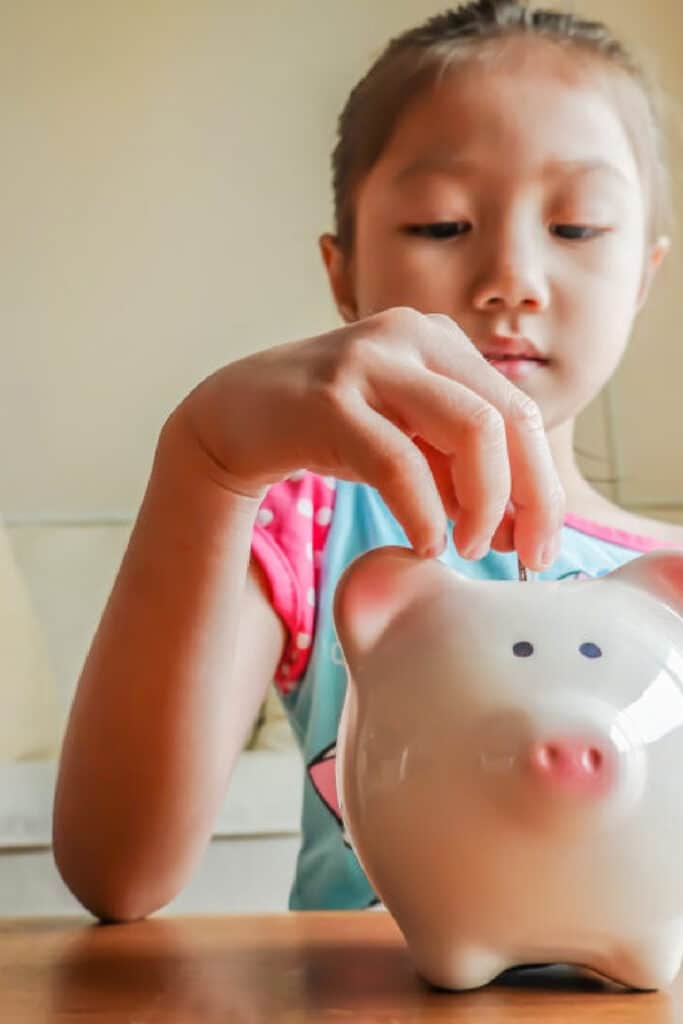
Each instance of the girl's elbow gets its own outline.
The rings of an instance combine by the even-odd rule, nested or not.
[[[64,884],[80,905],[102,924],[115,924],[130,923],[144,919],[165,906],[177,895],[178,887],[169,880],[165,882],[157,876],[152,885],[132,878],[128,875],[122,878],[113,878],[104,867],[94,876],[91,869],[85,869],[75,856],[64,850],[58,839],[53,839],[53,858],[59,874]]]

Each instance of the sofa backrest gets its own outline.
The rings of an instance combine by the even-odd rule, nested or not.
[[[84,660],[119,567],[132,526],[131,522],[39,523],[8,523],[6,527],[17,563],[26,583],[33,608],[42,627],[58,691],[61,706],[65,713],[70,704]]]
[[[43,631],[50,662],[56,682],[59,702],[64,724],[84,661],[121,563],[133,525],[132,519],[70,522],[7,522],[5,526],[17,564],[24,578],[32,605]],[[293,746],[294,740],[275,692],[272,688],[246,745],[254,748],[275,750]]]

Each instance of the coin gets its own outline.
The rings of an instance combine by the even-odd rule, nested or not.
[[[517,557],[518,565],[518,576],[519,580],[525,582],[534,580],[534,573],[525,566],[518,555]]]

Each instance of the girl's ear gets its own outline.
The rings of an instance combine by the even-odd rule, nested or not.
[[[671,247],[671,239],[667,236],[660,236],[650,248],[647,257],[643,271],[640,288],[636,302],[636,312],[640,312],[646,301],[650,291],[651,286],[658,268],[660,267]]]
[[[339,247],[336,236],[328,233],[319,236],[319,246],[337,308],[344,321],[348,323],[358,319],[353,290],[353,274],[347,260]]]

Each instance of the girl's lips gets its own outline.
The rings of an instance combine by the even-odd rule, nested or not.
[[[496,369],[508,378],[513,380],[524,379],[536,369],[545,365],[547,361],[539,358],[521,357],[493,358],[487,357],[487,361]]]

